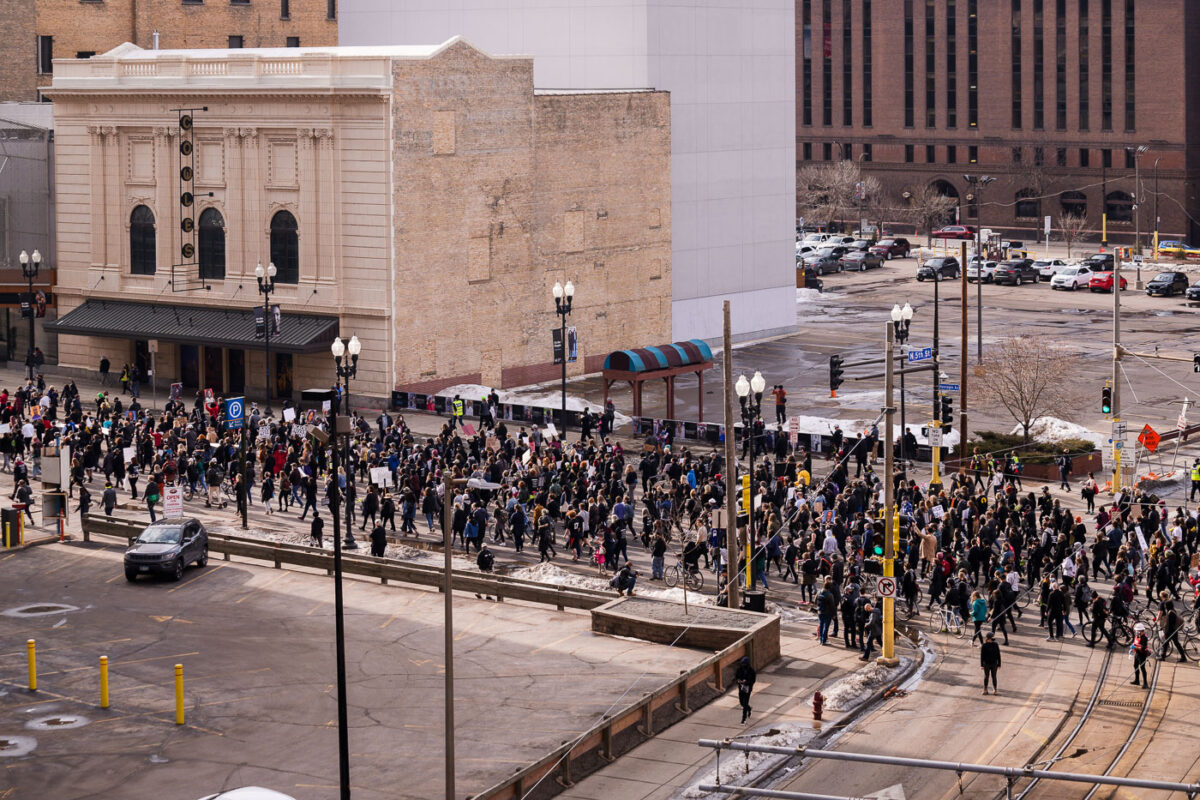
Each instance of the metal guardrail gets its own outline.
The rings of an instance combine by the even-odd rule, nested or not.
[[[567,608],[590,610],[613,600],[613,595],[586,589],[557,586],[505,576],[455,570],[452,574],[453,589],[552,606],[560,610]],[[209,532],[209,552],[222,554],[226,561],[235,556],[270,562],[278,569],[285,564],[333,572],[334,557],[331,552],[303,545],[270,542]],[[383,584],[393,582],[442,588],[444,571],[439,567],[352,554],[342,553],[343,573],[378,579]],[[129,543],[141,533],[146,525],[116,518],[88,514],[82,520],[83,540],[88,541],[95,535],[118,537]]]

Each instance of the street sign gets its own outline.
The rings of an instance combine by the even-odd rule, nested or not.
[[[1113,449],[1118,450],[1122,450],[1125,445],[1125,440],[1117,440],[1113,442]]]
[[[788,418],[788,432],[794,436],[799,434],[800,424],[799,416],[793,416]]]
[[[960,391],[960,386],[956,383],[940,383],[938,386],[938,390],[942,392],[956,392]]]
[[[1050,235],[1051,229],[1051,223],[1052,221],[1051,216],[1047,215],[1044,218],[1044,232],[1047,239]]]
[[[1186,429],[1187,425],[1186,415],[1186,411],[1181,411],[1181,412],[1177,421],[1177,429],[1182,431]]]
[[[181,486],[175,485],[164,486],[163,494],[164,517],[168,519],[178,519],[183,517],[183,490]]]
[[[1112,427],[1112,435],[1114,439],[1124,438],[1127,430],[1127,425],[1123,422],[1113,422]]]
[[[244,397],[236,397],[225,400],[225,408],[226,426],[231,429],[240,429],[244,423]]]
[[[1147,424],[1139,435],[1138,440],[1147,450],[1152,453],[1156,451],[1157,447],[1161,440],[1161,436],[1149,425]]]
[[[897,586],[895,577],[878,577],[876,585],[876,591],[879,596],[886,598],[895,598],[897,595]]]
[[[928,442],[931,447],[942,447],[942,430],[939,428],[930,428],[928,432]]]
[[[908,353],[908,361],[912,363],[925,360],[932,358],[932,347],[927,347],[925,348],[917,348],[911,349]]]

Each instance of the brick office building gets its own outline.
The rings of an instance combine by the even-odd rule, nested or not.
[[[171,0],[5,0],[0,5],[0,27],[6,34],[0,41],[0,100],[39,100],[38,88],[50,84],[54,58],[86,58],[128,42],[147,48],[155,46],[154,34],[158,33],[158,46],[165,48],[199,48],[313,46],[337,45],[337,0]]]
[[[356,334],[364,345],[353,392],[381,398],[394,389],[434,390],[463,381],[508,386],[555,378],[550,333],[557,325],[551,289],[556,280],[574,280],[579,359],[570,371],[596,371],[609,351],[668,339],[671,331],[670,98],[656,91],[534,92],[532,58],[490,57],[457,38],[441,46],[219,50],[144,50],[129,43],[94,59],[58,61],[52,88],[57,140],[59,349],[61,366],[90,370],[107,354],[115,366],[156,355],[159,382],[261,396],[267,373],[276,398],[333,382],[332,336]],[[177,107],[202,108],[193,115],[195,241],[181,235],[180,174],[181,135]],[[263,340],[255,336],[254,310],[262,306],[254,269],[274,262],[281,319],[268,364]],[[197,241],[196,267],[179,267],[182,246]]]
[[[1093,238],[1100,232],[1102,209],[1107,208],[1110,240],[1129,242],[1139,222],[1145,244],[1154,226],[1156,198],[1162,236],[1200,239],[1197,181],[1200,176],[1200,52],[1192,45],[1200,34],[1200,3],[1182,0],[907,0],[797,0],[797,163],[855,157],[884,184],[887,202],[901,204],[903,192],[923,180],[958,200],[963,223],[976,219],[964,173],[996,176],[984,195],[983,226],[1003,228],[1030,240],[1042,227],[1043,214],[1057,219],[1064,210],[1086,213]],[[1140,166],[1140,192],[1134,184]]]

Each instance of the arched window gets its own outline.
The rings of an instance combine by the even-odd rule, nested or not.
[[[280,210],[272,217],[270,225],[270,259],[277,268],[276,282],[298,284],[299,271],[298,254],[298,226],[295,217],[287,210]]]
[[[152,275],[156,273],[156,253],[155,220],[152,210],[143,205],[133,208],[130,218],[130,260],[131,274]]]
[[[199,275],[202,280],[221,280],[225,279],[226,262],[224,221],[219,211],[214,208],[208,208],[200,214],[198,242],[199,248]]]
[[[1109,222],[1131,222],[1133,218],[1133,199],[1130,194],[1122,191],[1115,191],[1108,194],[1106,200],[1106,212]]]
[[[1035,190],[1026,188],[1017,192],[1015,198],[1015,217],[1019,219],[1036,219],[1041,216],[1040,201]]]
[[[1063,215],[1069,215],[1086,218],[1088,209],[1087,198],[1083,192],[1075,191],[1067,191],[1060,195],[1061,210]]]

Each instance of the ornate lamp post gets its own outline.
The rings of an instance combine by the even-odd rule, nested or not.
[[[556,313],[560,319],[560,331],[562,351],[561,390],[561,416],[560,423],[563,433],[567,430],[566,399],[566,376],[568,355],[567,330],[567,318],[571,313],[575,288],[574,284],[569,279],[564,286],[557,280],[552,289]]]
[[[271,399],[272,389],[271,384],[270,341],[272,332],[273,322],[270,306],[270,295],[275,289],[275,277],[277,273],[277,269],[273,262],[269,262],[265,270],[260,261],[255,268],[255,274],[258,286],[258,290],[263,296],[263,309],[265,352],[265,387],[266,391],[265,412],[267,416],[271,415]]]
[[[42,258],[40,253],[36,248],[30,256],[24,249],[19,256],[23,276],[28,280],[28,300],[29,304],[28,313],[29,339],[27,357],[26,361],[28,370],[27,375],[28,379],[32,381],[34,377],[35,325],[35,308],[33,282],[37,276]]]
[[[735,391],[739,399],[740,409],[746,437],[745,441],[749,451],[749,471],[744,483],[743,496],[748,516],[746,554],[747,587],[753,591],[756,585],[752,563],[755,534],[753,496],[750,489],[754,481],[754,459],[757,447],[758,436],[755,432],[755,426],[760,417],[762,398],[766,382],[760,371],[756,371],[753,377],[748,381],[743,373],[735,383]]]

